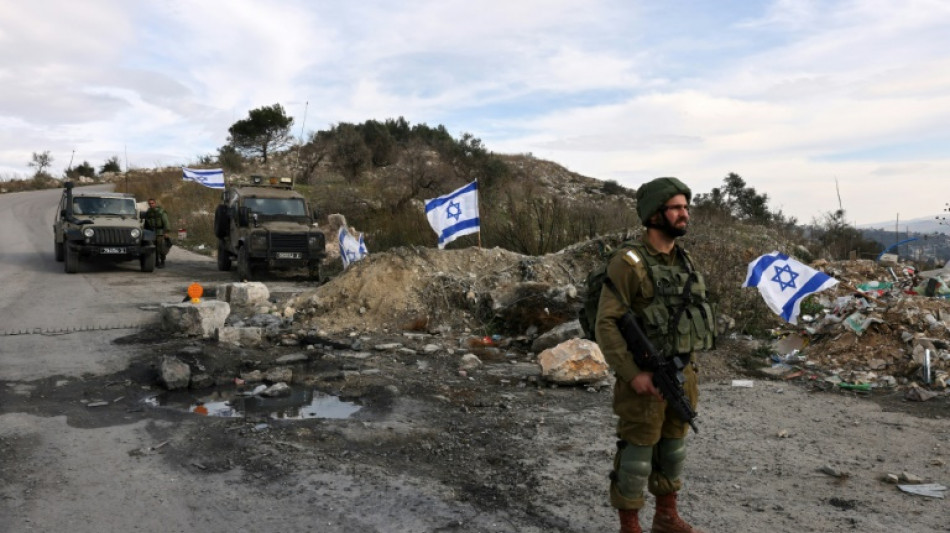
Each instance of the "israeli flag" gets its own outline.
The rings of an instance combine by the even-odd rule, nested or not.
[[[182,167],[183,173],[183,179],[189,181],[193,181],[207,187],[215,189],[225,189],[224,174],[222,169],[193,169]]]
[[[341,226],[338,236],[340,251],[340,256],[345,269],[352,263],[360,260],[369,254],[364,243],[362,232],[359,236],[358,240],[349,232],[346,226]]]
[[[824,273],[815,270],[779,252],[772,252],[756,259],[749,264],[746,278],[742,287],[757,287],[769,308],[791,324],[797,324],[801,301],[808,295],[828,289],[836,285],[839,281]]]
[[[438,246],[441,250],[449,243],[462,236],[480,232],[480,221],[478,207],[478,191],[477,180],[469,184],[446,195],[425,201],[425,208],[426,216],[431,226],[438,236]]]

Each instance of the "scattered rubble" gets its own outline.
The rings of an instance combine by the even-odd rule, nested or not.
[[[787,324],[773,331],[776,340],[771,343],[766,373],[775,378],[806,380],[856,392],[868,392],[875,389],[907,388],[907,399],[921,401],[946,393],[950,368],[950,337],[947,330],[950,317],[950,292],[945,289],[950,278],[950,270],[943,269],[927,272],[927,279],[910,266],[894,267],[868,260],[834,262],[816,261],[811,267],[824,271],[842,282],[833,290],[811,296],[804,304],[800,327]]]
[[[484,362],[526,356],[541,365],[539,355],[581,336],[575,318],[586,274],[598,261],[599,242],[589,241],[553,254],[533,258],[497,248],[446,250],[410,246],[372,255],[322,285],[276,302],[261,283],[229,284],[216,288],[220,303],[234,308],[219,326],[195,325],[193,318],[181,312],[184,331],[206,335],[210,328],[218,341],[236,346],[312,346],[335,339],[352,339],[342,344],[355,352],[404,350],[432,355],[457,342],[458,349],[444,349],[457,357],[458,371],[468,374]],[[799,326],[784,324],[774,329],[762,373],[770,378],[803,381],[824,389],[864,393],[882,389],[906,391],[908,400],[923,401],[947,393],[950,370],[950,270],[942,269],[921,273],[908,266],[884,264],[868,260],[816,261],[811,265],[841,281],[834,289],[811,296],[803,303]],[[586,355],[575,346],[568,350],[579,369]],[[390,340],[370,346],[359,341],[366,334]],[[545,370],[541,378],[560,382],[564,377]],[[570,379],[585,383],[602,379],[574,374]],[[402,334],[418,336],[410,346],[397,340]],[[733,320],[723,320],[723,334],[732,335]],[[169,309],[179,309],[177,304],[163,306],[163,323]]]

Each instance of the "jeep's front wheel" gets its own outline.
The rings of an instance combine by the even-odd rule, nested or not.
[[[247,247],[240,247],[238,251],[237,268],[237,274],[241,281],[250,281],[252,277],[252,272],[249,254]]]
[[[147,253],[139,257],[140,263],[141,271],[149,273],[154,271],[156,263],[156,253]]]
[[[65,246],[65,242],[61,243],[57,243],[54,238],[54,246],[55,260],[58,262],[63,262],[65,258],[64,248]]]
[[[232,265],[232,261],[225,244],[221,241],[219,241],[217,251],[217,266],[219,271],[229,271]]]
[[[65,268],[65,272],[71,274],[78,272],[79,264],[79,251],[71,249],[64,241],[63,246],[65,249],[64,256]]]

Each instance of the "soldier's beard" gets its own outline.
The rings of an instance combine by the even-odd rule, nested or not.
[[[688,222],[681,228],[676,227],[666,216],[663,216],[661,223],[656,226],[656,227],[668,236],[674,239],[686,235],[688,228]]]

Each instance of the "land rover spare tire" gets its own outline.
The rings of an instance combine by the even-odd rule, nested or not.
[[[216,207],[213,229],[216,237],[220,239],[226,238],[229,232],[230,221],[229,218],[227,205],[222,204]]]

